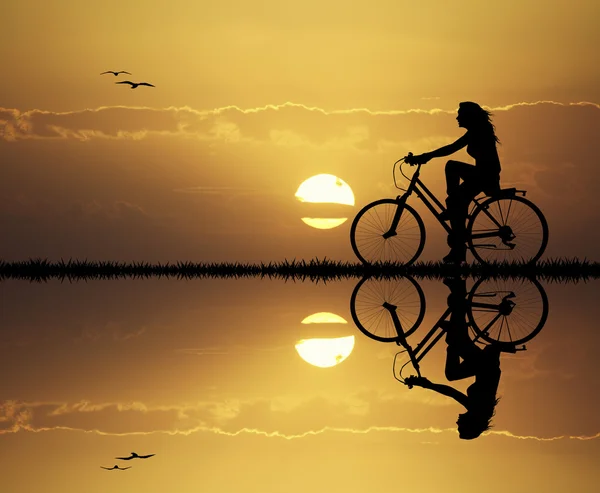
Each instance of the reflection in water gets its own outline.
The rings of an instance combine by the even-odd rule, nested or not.
[[[354,348],[355,340],[354,335],[339,337],[327,337],[329,338],[317,337],[303,338],[296,343],[295,348],[302,359],[308,363],[318,367],[325,368],[335,366],[348,358]],[[348,322],[344,318],[337,314],[329,312],[317,312],[306,317],[300,322],[305,325],[314,323],[316,327],[323,327],[323,324],[340,324],[345,326]]]
[[[334,366],[346,360],[353,350],[355,342],[355,335],[338,338],[317,338],[300,340],[295,346],[296,349],[301,358],[308,363],[318,367],[325,368]]]
[[[363,278],[354,289],[351,299],[351,309],[353,320],[362,332],[373,339],[383,342],[395,342],[404,348],[417,375],[398,379],[409,387],[418,386],[452,398],[465,407],[466,412],[459,415],[457,422],[460,439],[474,439],[489,429],[499,400],[496,395],[500,379],[500,353],[505,352],[514,353],[527,348],[523,345],[539,333],[545,323],[548,313],[548,302],[546,294],[538,282],[530,279],[497,280],[479,279],[468,293],[465,279],[456,276],[444,279],[444,284],[451,290],[447,300],[448,309],[416,347],[412,348],[407,339],[421,324],[425,310],[425,300],[422,290],[414,279],[405,277],[395,281],[370,278]],[[469,386],[465,394],[448,385],[434,383],[421,375],[420,361],[445,334],[447,346],[445,373],[447,380],[452,381],[475,377],[475,382]]]
[[[329,312],[319,312],[310,315],[304,318],[301,323],[304,324],[333,323],[337,323],[346,324],[347,322],[344,318],[339,315]]]
[[[545,284],[553,310],[540,334],[525,342],[528,351],[500,355],[502,374],[496,396],[501,396],[491,430],[468,442],[458,439],[456,417],[465,410],[452,399],[428,389],[407,389],[390,376],[396,344],[384,344],[341,322],[343,318],[354,325],[348,300],[360,278],[322,284],[254,279],[177,281],[168,279],[62,283],[0,282],[0,368],[4,376],[0,394],[0,455],[3,464],[2,492],[57,491],[69,475],[69,490],[97,493],[118,489],[134,493],[258,490],[265,484],[290,493],[309,491],[392,491],[398,487],[398,475],[373,472],[402,469],[405,491],[572,492],[566,481],[576,470],[581,492],[597,491],[600,442],[598,363],[594,350],[600,345],[598,283]],[[367,308],[372,310],[370,322],[362,325],[384,339],[398,338],[390,311],[374,303],[382,291],[395,312],[418,358],[439,333],[442,339],[417,363],[422,376],[436,383],[454,387],[464,394],[478,376],[447,382],[445,375],[447,329],[438,328],[417,353],[419,343],[448,308],[449,287],[438,281],[400,278],[394,281],[365,280],[355,296],[355,315],[361,320]],[[523,341],[540,327],[547,305],[535,281],[466,280],[466,313],[470,340],[483,349],[492,340]],[[341,364],[323,369],[304,362],[293,345],[301,339],[346,337],[355,334],[353,353]],[[157,457],[124,461],[120,466],[134,466],[125,472],[104,470],[132,451]],[[490,456],[509,472],[489,482]],[[486,473],[475,477],[456,473],[462,463]],[[404,377],[421,374],[409,364],[403,370]],[[242,475],[230,475],[232,466],[244,469]]]

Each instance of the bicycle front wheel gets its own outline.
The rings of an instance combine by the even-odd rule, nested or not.
[[[547,295],[538,280],[525,278],[504,280],[498,279],[482,278],[475,283],[468,296],[468,306],[467,315],[472,328],[477,335],[489,343],[498,344],[500,348],[507,346],[512,347],[529,341],[537,335],[546,323],[549,308]]]
[[[467,229],[468,246],[476,259],[485,264],[489,264],[497,262],[513,262],[534,263],[541,257],[548,243],[548,226],[545,218],[537,206],[525,198],[518,196],[501,196],[488,199],[477,207],[469,222]]]
[[[366,277],[360,280],[352,293],[350,306],[352,318],[359,330],[372,339],[382,342],[393,342],[399,339],[399,331],[406,337],[415,331],[422,321],[425,313],[425,298],[422,290],[417,282],[409,276],[391,280],[370,278]],[[397,317],[392,316],[390,310],[394,310]]]
[[[422,219],[412,207],[406,204],[400,206],[397,201],[393,199],[381,199],[365,206],[356,216],[352,224],[350,232],[351,245],[355,254],[363,263],[368,264],[379,262],[392,262],[404,265],[410,265],[418,258],[422,251],[425,243],[425,229]],[[399,208],[402,207],[400,219],[394,232],[390,230],[395,216]],[[386,238],[386,233],[392,234]]]

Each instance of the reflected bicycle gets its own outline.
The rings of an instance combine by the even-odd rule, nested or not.
[[[546,322],[549,308],[547,295],[538,280],[526,278],[505,280],[482,278],[477,280],[466,296],[467,302],[467,323],[473,342],[486,345],[492,344],[501,351],[511,353],[526,350],[525,344],[538,335]],[[370,338],[382,342],[393,342],[405,349],[416,372],[420,376],[420,363],[423,358],[447,332],[445,326],[452,312],[450,306],[432,328],[414,348],[406,340],[421,324],[425,310],[425,300],[422,289],[413,278],[405,276],[398,279],[379,279],[368,277],[362,278],[353,290],[350,304],[352,318],[359,330]]]

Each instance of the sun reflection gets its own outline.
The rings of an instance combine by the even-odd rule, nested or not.
[[[344,223],[348,218],[306,218],[301,218],[304,223],[314,228],[319,229],[332,229]]]
[[[301,323],[303,324],[320,323],[340,323],[347,324],[347,322],[344,318],[339,315],[329,312],[319,312],[310,315],[304,318]]]
[[[295,346],[298,353],[303,360],[312,365],[323,368],[332,367],[337,365],[344,361],[351,353],[354,347],[355,341],[354,335],[337,338],[317,338],[300,340]]]

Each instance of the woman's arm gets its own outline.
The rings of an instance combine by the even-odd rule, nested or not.
[[[464,394],[450,386],[441,384],[434,383],[423,377],[407,377],[405,382],[409,387],[414,385],[429,389],[452,398],[468,409],[468,397]]]
[[[423,387],[434,391],[452,398],[462,405],[467,408],[468,401],[468,397],[464,394],[450,386],[446,385],[429,382],[428,385]]]
[[[423,154],[423,156],[426,156],[428,160],[430,159],[447,156],[452,154],[456,152],[464,147],[468,144],[468,140],[467,133],[466,133],[451,144],[445,146],[433,151]]]

